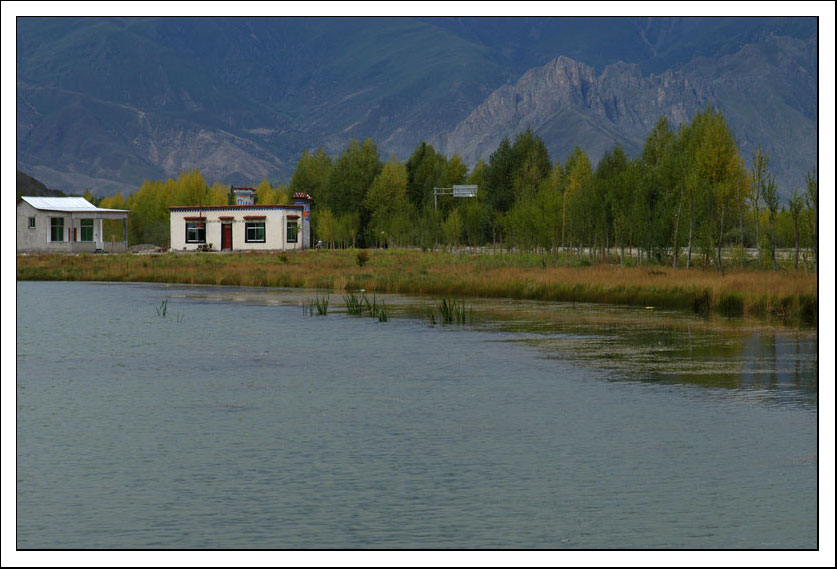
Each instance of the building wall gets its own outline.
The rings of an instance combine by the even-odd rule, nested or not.
[[[50,226],[49,216],[33,207],[24,201],[20,201],[17,205],[16,238],[17,251],[37,251],[46,249],[49,236]],[[35,217],[35,229],[29,228],[29,217]]]
[[[17,252],[95,252],[97,248],[96,240],[102,233],[102,220],[89,215],[85,217],[94,219],[94,241],[71,241],[71,218],[70,213],[40,210],[23,201],[17,204],[16,237]],[[51,218],[63,218],[64,222],[62,241],[51,241]],[[103,242],[103,250],[111,252],[126,251],[125,241]],[[72,225],[76,230],[76,238],[81,239],[81,214],[76,214]],[[29,228],[29,217],[35,217],[35,228]]]
[[[240,208],[232,206],[214,208],[210,207],[171,210],[170,221],[171,250],[176,251],[195,251],[203,244],[186,242],[186,230],[187,218],[205,217],[206,238],[205,242],[212,250],[219,251],[222,246],[222,228],[224,223],[232,223],[232,251],[249,250],[291,250],[304,248],[302,210],[294,207],[271,208],[254,206],[244,206]],[[265,242],[246,242],[246,229],[247,217],[260,217],[264,216],[265,228]],[[286,241],[288,216],[296,216],[300,232],[295,243]]]

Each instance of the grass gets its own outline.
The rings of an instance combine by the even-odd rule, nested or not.
[[[307,304],[303,304],[303,315],[309,314],[313,316],[315,312],[319,316],[326,316],[328,312],[329,296],[321,297],[317,294],[314,299],[308,299]]]
[[[728,270],[723,277],[714,271],[695,268],[623,267],[611,264],[566,267],[560,261],[544,264],[542,255],[512,254],[465,255],[438,251],[396,250],[369,250],[362,267],[357,263],[357,250],[315,250],[281,253],[259,253],[199,254],[171,253],[152,255],[119,254],[109,255],[22,255],[17,257],[17,279],[143,282],[245,286],[311,288],[345,292],[347,297],[368,304],[358,292],[397,293],[450,298],[481,297],[618,304],[682,310],[704,315],[744,316],[812,325],[817,325],[818,303],[817,274],[789,271]]]
[[[468,323],[473,323],[473,310],[467,312],[463,301],[444,299],[440,302],[436,304],[440,314],[442,324],[458,324],[462,325],[466,324],[466,313]]]

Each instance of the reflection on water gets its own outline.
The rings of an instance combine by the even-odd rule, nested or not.
[[[610,372],[608,379],[653,382],[674,382],[713,388],[741,389],[761,393],[765,402],[780,403],[784,401],[813,406],[817,405],[817,330],[809,327],[793,328],[751,320],[722,318],[708,319],[677,311],[653,310],[642,308],[591,304],[489,299],[466,299],[466,304],[473,313],[470,330],[507,332],[515,335],[504,340],[538,347],[544,357],[572,361]],[[344,294],[290,289],[280,291],[234,288],[224,290],[205,288],[172,293],[174,297],[217,302],[240,302],[261,305],[301,306],[317,295],[328,295],[332,314],[345,314]],[[391,315],[417,319],[431,326],[428,314],[437,310],[438,299],[382,294],[375,297],[386,302]],[[432,324],[439,325],[438,313]]]
[[[388,323],[347,315],[340,294],[331,293],[328,316],[305,315],[301,306],[317,292],[125,284],[22,282],[17,289],[17,546],[21,548],[234,549],[458,548],[473,549],[811,549],[817,547],[817,427],[816,332],[725,321],[701,321],[683,314],[586,305],[465,300],[475,310],[472,326],[430,326],[435,300],[382,295],[391,317]],[[157,312],[166,299],[167,316]]]

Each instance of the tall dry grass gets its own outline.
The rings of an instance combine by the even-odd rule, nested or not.
[[[723,276],[713,271],[698,269],[674,269],[656,266],[632,267],[604,264],[588,266],[561,266],[561,260],[534,255],[462,255],[437,252],[369,250],[369,260],[360,267],[354,250],[319,250],[281,253],[173,253],[150,255],[123,254],[111,255],[27,255],[17,257],[17,280],[71,280],[153,282],[268,287],[304,287],[343,291],[364,290],[368,291],[443,296],[497,297],[559,301],[614,303],[690,310],[702,314],[716,313],[732,316],[752,316],[817,324],[817,276],[808,272],[731,270]]]

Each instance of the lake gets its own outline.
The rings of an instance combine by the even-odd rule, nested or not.
[[[68,282],[18,282],[17,291],[17,548],[26,549],[809,549],[818,548],[817,331],[782,328],[746,321],[708,321],[683,313],[592,305],[465,299],[469,319],[465,325],[442,325],[438,315],[431,319],[437,300],[378,294],[391,318],[386,322],[346,314],[342,294],[331,293],[325,317],[303,308],[323,291]]]

